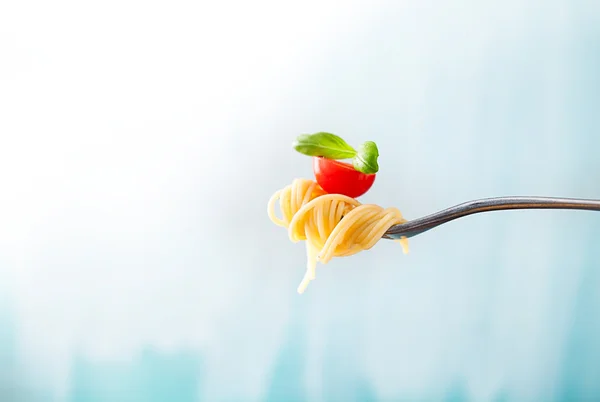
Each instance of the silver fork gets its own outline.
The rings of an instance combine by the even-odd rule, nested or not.
[[[384,234],[383,238],[392,239],[407,238],[415,236],[438,226],[456,219],[477,213],[492,211],[523,209],[561,209],[584,210],[600,211],[600,200],[545,197],[531,197],[514,196],[510,197],[500,197],[475,200],[466,202],[426,216],[393,226]]]

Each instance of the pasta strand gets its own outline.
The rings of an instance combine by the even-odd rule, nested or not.
[[[339,194],[327,194],[315,181],[304,179],[295,179],[292,184],[274,193],[268,204],[268,215],[275,224],[287,228],[291,242],[306,241],[307,265],[305,274],[297,290],[300,294],[304,292],[311,280],[316,279],[316,262],[327,263],[334,257],[350,256],[364,250],[371,249],[391,226],[406,222],[398,208],[383,208],[377,205],[359,203],[356,199]],[[408,238],[396,240],[401,244],[404,254],[408,253]],[[275,208],[278,201],[282,217],[276,215]]]

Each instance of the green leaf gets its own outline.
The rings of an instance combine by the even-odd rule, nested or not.
[[[365,141],[359,148],[356,155],[353,160],[353,165],[356,170],[368,174],[372,174],[377,172],[379,168],[377,161],[379,155],[377,146],[374,142],[370,141]]]
[[[301,135],[294,141],[293,146],[296,151],[309,156],[319,156],[331,159],[346,159],[353,158],[356,154],[356,150],[348,144],[341,138],[334,134],[324,132],[320,132],[315,134],[307,134]]]

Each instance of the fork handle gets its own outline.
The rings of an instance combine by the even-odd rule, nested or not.
[[[465,202],[424,217],[415,219],[402,224],[392,226],[384,235],[384,238],[395,239],[403,237],[411,237],[458,218],[477,213],[504,210],[527,209],[563,209],[586,210],[600,211],[600,200],[546,197],[508,196],[510,197],[499,197],[482,199]]]

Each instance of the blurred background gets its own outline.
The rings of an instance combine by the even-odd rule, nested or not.
[[[313,177],[309,159],[292,151],[291,142],[299,133],[334,132],[354,145],[370,139],[379,143],[381,169],[374,187],[361,201],[400,208],[407,219],[415,218],[470,199],[508,195],[535,195],[600,198],[600,4],[596,1],[549,0],[465,1],[225,1],[221,2],[113,0],[97,2],[23,0],[0,4],[0,400],[4,402],[238,401],[599,401],[600,393],[600,213],[578,211],[516,211],[470,216],[414,238],[407,257],[394,242],[382,241],[371,250],[318,267],[317,278],[302,297],[295,292],[305,268],[304,246],[289,242],[286,231],[269,222],[265,207],[271,194],[297,177]]]

